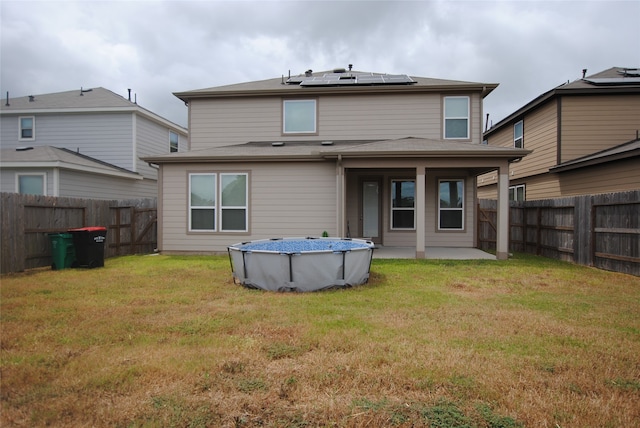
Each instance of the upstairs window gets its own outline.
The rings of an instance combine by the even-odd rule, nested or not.
[[[177,133],[171,131],[169,132],[170,148],[170,152],[178,152],[179,144],[179,137]]]
[[[444,139],[469,139],[469,108],[470,102],[469,97],[463,96],[457,96],[453,97],[444,97]]]
[[[464,182],[461,178],[454,180],[439,180],[439,230],[464,230]]]
[[[31,117],[19,117],[19,140],[35,140],[35,119],[32,115]]]
[[[407,229],[411,230],[415,229],[415,180],[391,180],[391,230],[398,230]]]
[[[283,134],[313,134],[317,132],[317,123],[316,125],[317,111],[316,100],[283,100]]]
[[[23,194],[36,195],[46,195],[46,175],[43,173],[39,173],[37,174],[17,174],[16,181],[17,193]]]
[[[514,128],[514,148],[522,148],[524,147],[523,140],[523,122],[522,120],[515,123]]]

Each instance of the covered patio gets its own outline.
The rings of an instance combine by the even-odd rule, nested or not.
[[[476,248],[442,247],[427,247],[425,250],[425,258],[437,260],[477,260],[481,259],[492,260],[496,260],[496,256]],[[394,247],[376,246],[373,253],[373,259],[412,259],[416,257],[416,251],[414,247]]]
[[[378,247],[376,258],[476,259],[481,258],[504,260],[508,258],[509,210],[509,163],[530,153],[526,150],[410,137],[401,139],[338,147],[321,151],[319,155],[336,161],[338,198],[337,207],[339,235],[365,238],[373,241]],[[496,256],[477,250],[476,212],[477,198],[476,176],[495,170],[498,184],[498,206]],[[453,212],[452,207],[459,210],[452,227],[449,215]],[[407,185],[407,194],[397,197],[404,185]]]

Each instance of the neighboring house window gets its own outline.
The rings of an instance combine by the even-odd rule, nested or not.
[[[460,179],[452,180],[439,180],[439,230],[462,230],[464,223],[464,181]]]
[[[247,231],[248,217],[248,186],[247,174],[242,174],[220,173],[221,197],[220,205],[221,209],[221,231],[227,231],[243,232]]]
[[[287,134],[306,133],[317,133],[316,119],[317,117],[316,110],[316,100],[283,100],[283,133]]]
[[[170,138],[170,152],[178,152],[179,144],[179,135],[176,133],[171,131],[169,132]]]
[[[35,117],[31,116],[32,117],[19,117],[19,140],[35,140]]]
[[[17,193],[23,194],[40,195],[46,195],[46,173],[39,173],[37,174],[17,174],[16,179],[16,187]]]
[[[189,231],[216,231],[216,183],[217,175],[208,173],[189,174]]]
[[[523,183],[522,185],[510,186],[509,189],[509,200],[512,201],[525,201],[525,186]]]
[[[444,97],[444,138],[449,139],[469,139],[469,105],[470,104],[469,97],[463,96],[458,96],[454,97]]]
[[[224,232],[246,232],[248,228],[248,173],[191,173],[189,177],[189,211],[190,215],[189,222],[189,231]]]
[[[391,180],[391,230],[406,229],[415,229],[415,180]]]
[[[514,147],[517,148],[523,148],[524,144],[523,143],[523,121],[521,120],[514,125]]]

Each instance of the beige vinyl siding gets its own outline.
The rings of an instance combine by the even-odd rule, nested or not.
[[[547,172],[549,168],[556,165],[557,161],[557,110],[555,102],[550,102],[528,114],[524,119],[524,149],[534,151],[525,157],[519,162],[510,164],[510,179],[512,180],[536,174]],[[511,146],[513,146],[513,125],[508,130],[511,140]]]
[[[561,173],[560,187],[563,195],[595,194],[602,193],[620,192],[630,190],[636,190],[640,189],[640,159],[636,157],[635,159],[630,159],[583,170],[569,171]]]
[[[526,200],[534,200],[556,198],[567,196],[603,194],[640,189],[640,170],[638,166],[638,157],[602,165],[558,173],[549,173],[527,178],[526,180],[513,180],[510,185],[526,184]],[[478,192],[479,199],[496,199],[496,185],[481,187]]]
[[[281,112],[281,98],[240,98],[236,99],[224,99],[190,100],[190,150],[197,150],[252,141],[261,141],[272,140],[280,138],[282,125]]]
[[[318,100],[318,134],[302,136],[282,136],[282,98],[255,98],[192,100],[190,103],[191,137],[191,149],[195,150],[253,141],[296,140],[390,139],[408,137],[419,137],[437,139],[442,139],[442,98],[440,94],[419,94],[389,95],[352,95],[344,96],[330,95],[318,97],[310,97]],[[481,143],[481,123],[473,118],[479,117],[481,110],[481,100],[479,94],[470,94],[471,102],[471,143]]]
[[[562,163],[587,155],[633,140],[636,136],[636,132],[640,127],[640,95],[602,95],[600,96],[566,96],[562,98],[562,126],[561,135]]]
[[[568,196],[608,193],[640,189],[640,169],[638,169],[638,158],[635,158],[583,169],[564,172],[557,174],[552,173],[527,180],[526,188],[527,200],[544,199]]]
[[[477,193],[478,199],[497,199],[497,184],[493,184],[491,185],[483,186],[479,187]]]
[[[188,252],[205,253],[226,252],[228,246],[237,242],[278,237],[295,237],[320,236],[325,229],[330,234],[336,235],[336,189],[335,164],[330,162],[288,163],[283,162],[279,164],[268,163],[234,164],[201,164],[175,165],[167,164],[163,166],[163,183],[162,214],[164,226],[161,247],[162,252]],[[209,232],[188,232],[188,173],[219,173],[221,172],[245,172],[249,174],[249,233]]]

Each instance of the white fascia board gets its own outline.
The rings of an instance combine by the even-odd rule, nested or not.
[[[143,180],[143,176],[133,173],[122,172],[115,170],[110,170],[82,165],[73,164],[65,162],[55,161],[41,161],[39,162],[31,162],[27,163],[23,162],[0,162],[0,168],[57,168],[103,175],[139,180]]]

